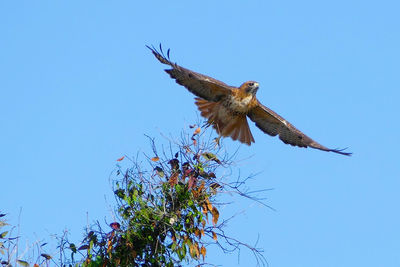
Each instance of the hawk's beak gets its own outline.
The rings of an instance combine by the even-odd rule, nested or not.
[[[255,83],[254,86],[254,93],[256,93],[258,91],[259,87],[259,83]]]

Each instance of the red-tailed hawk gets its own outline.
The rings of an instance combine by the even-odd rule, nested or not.
[[[261,104],[255,96],[259,88],[259,84],[254,81],[247,81],[237,88],[226,84],[213,78],[207,76],[182,67],[170,61],[169,56],[169,49],[165,57],[160,44],[160,49],[159,53],[154,47],[147,46],[161,63],[171,66],[173,68],[165,70],[177,83],[185,87],[196,96],[195,103],[200,111],[202,116],[206,118],[213,126],[219,135],[226,137],[230,137],[234,140],[238,140],[243,143],[250,145],[254,140],[247,121],[248,116],[264,133],[274,136],[279,135],[279,137],[284,143],[300,147],[309,147],[325,151],[338,153],[344,155],[350,156],[352,153],[343,152],[343,149],[330,149],[316,142],[296,128],[290,123],[273,111]]]

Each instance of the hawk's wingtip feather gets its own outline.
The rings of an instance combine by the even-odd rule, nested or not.
[[[343,155],[350,156],[352,156],[353,153],[351,152],[345,152],[343,151],[347,149],[348,148],[345,148],[341,149],[332,149],[329,151]]]
[[[160,42],[159,46],[161,54],[163,54],[162,46]]]

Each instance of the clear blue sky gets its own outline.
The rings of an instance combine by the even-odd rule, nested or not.
[[[264,248],[270,266],[344,267],[363,266],[400,266],[400,197],[399,144],[400,26],[399,1],[259,1],[50,1],[1,1],[0,6],[0,125],[1,211],[9,213],[10,223],[16,223],[22,206],[21,235],[47,239],[48,235],[69,228],[73,240],[80,238],[87,221],[112,219],[109,204],[113,203],[109,182],[109,175],[119,157],[148,150],[146,134],[158,137],[160,132],[175,135],[198,118],[192,95],[170,79],[144,45],[163,43],[165,48],[171,48],[171,58],[183,66],[214,77],[232,85],[239,85],[248,79],[260,82],[259,99],[313,138],[329,147],[348,147],[355,154],[351,158],[309,149],[294,148],[263,134],[251,125],[256,142],[252,147],[240,146],[239,158],[252,158],[240,163],[242,175],[261,172],[249,185],[252,189],[275,188],[266,194],[268,204],[275,208],[275,212],[252,203],[237,202],[237,211],[246,210],[228,229],[232,234],[251,244],[260,236],[259,246]],[[226,266],[253,266],[253,256],[243,250],[238,264],[236,255],[223,255],[216,249],[210,249],[209,261]],[[234,151],[239,145],[226,139],[225,144]]]

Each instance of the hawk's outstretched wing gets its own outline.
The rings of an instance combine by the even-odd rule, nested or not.
[[[167,52],[167,56],[165,56],[160,45],[160,53],[153,47],[147,46],[152,52],[157,59],[164,64],[169,65],[173,68],[164,70],[179,84],[184,86],[191,92],[197,96],[202,98],[206,100],[215,102],[220,100],[227,95],[231,94],[231,90],[235,88],[215,79],[202,74],[197,73],[188,69],[182,67],[176,64],[171,62],[169,58],[169,49]]]
[[[338,153],[344,155],[350,156],[352,153],[343,152],[343,149],[330,149],[321,145],[306,135],[296,128],[290,123],[273,111],[265,106],[258,102],[258,105],[252,110],[248,113],[249,118],[254,122],[255,122],[257,127],[261,129],[263,132],[273,136],[279,135],[279,137],[284,143],[289,144],[293,146],[305,147],[309,147],[325,151]]]

